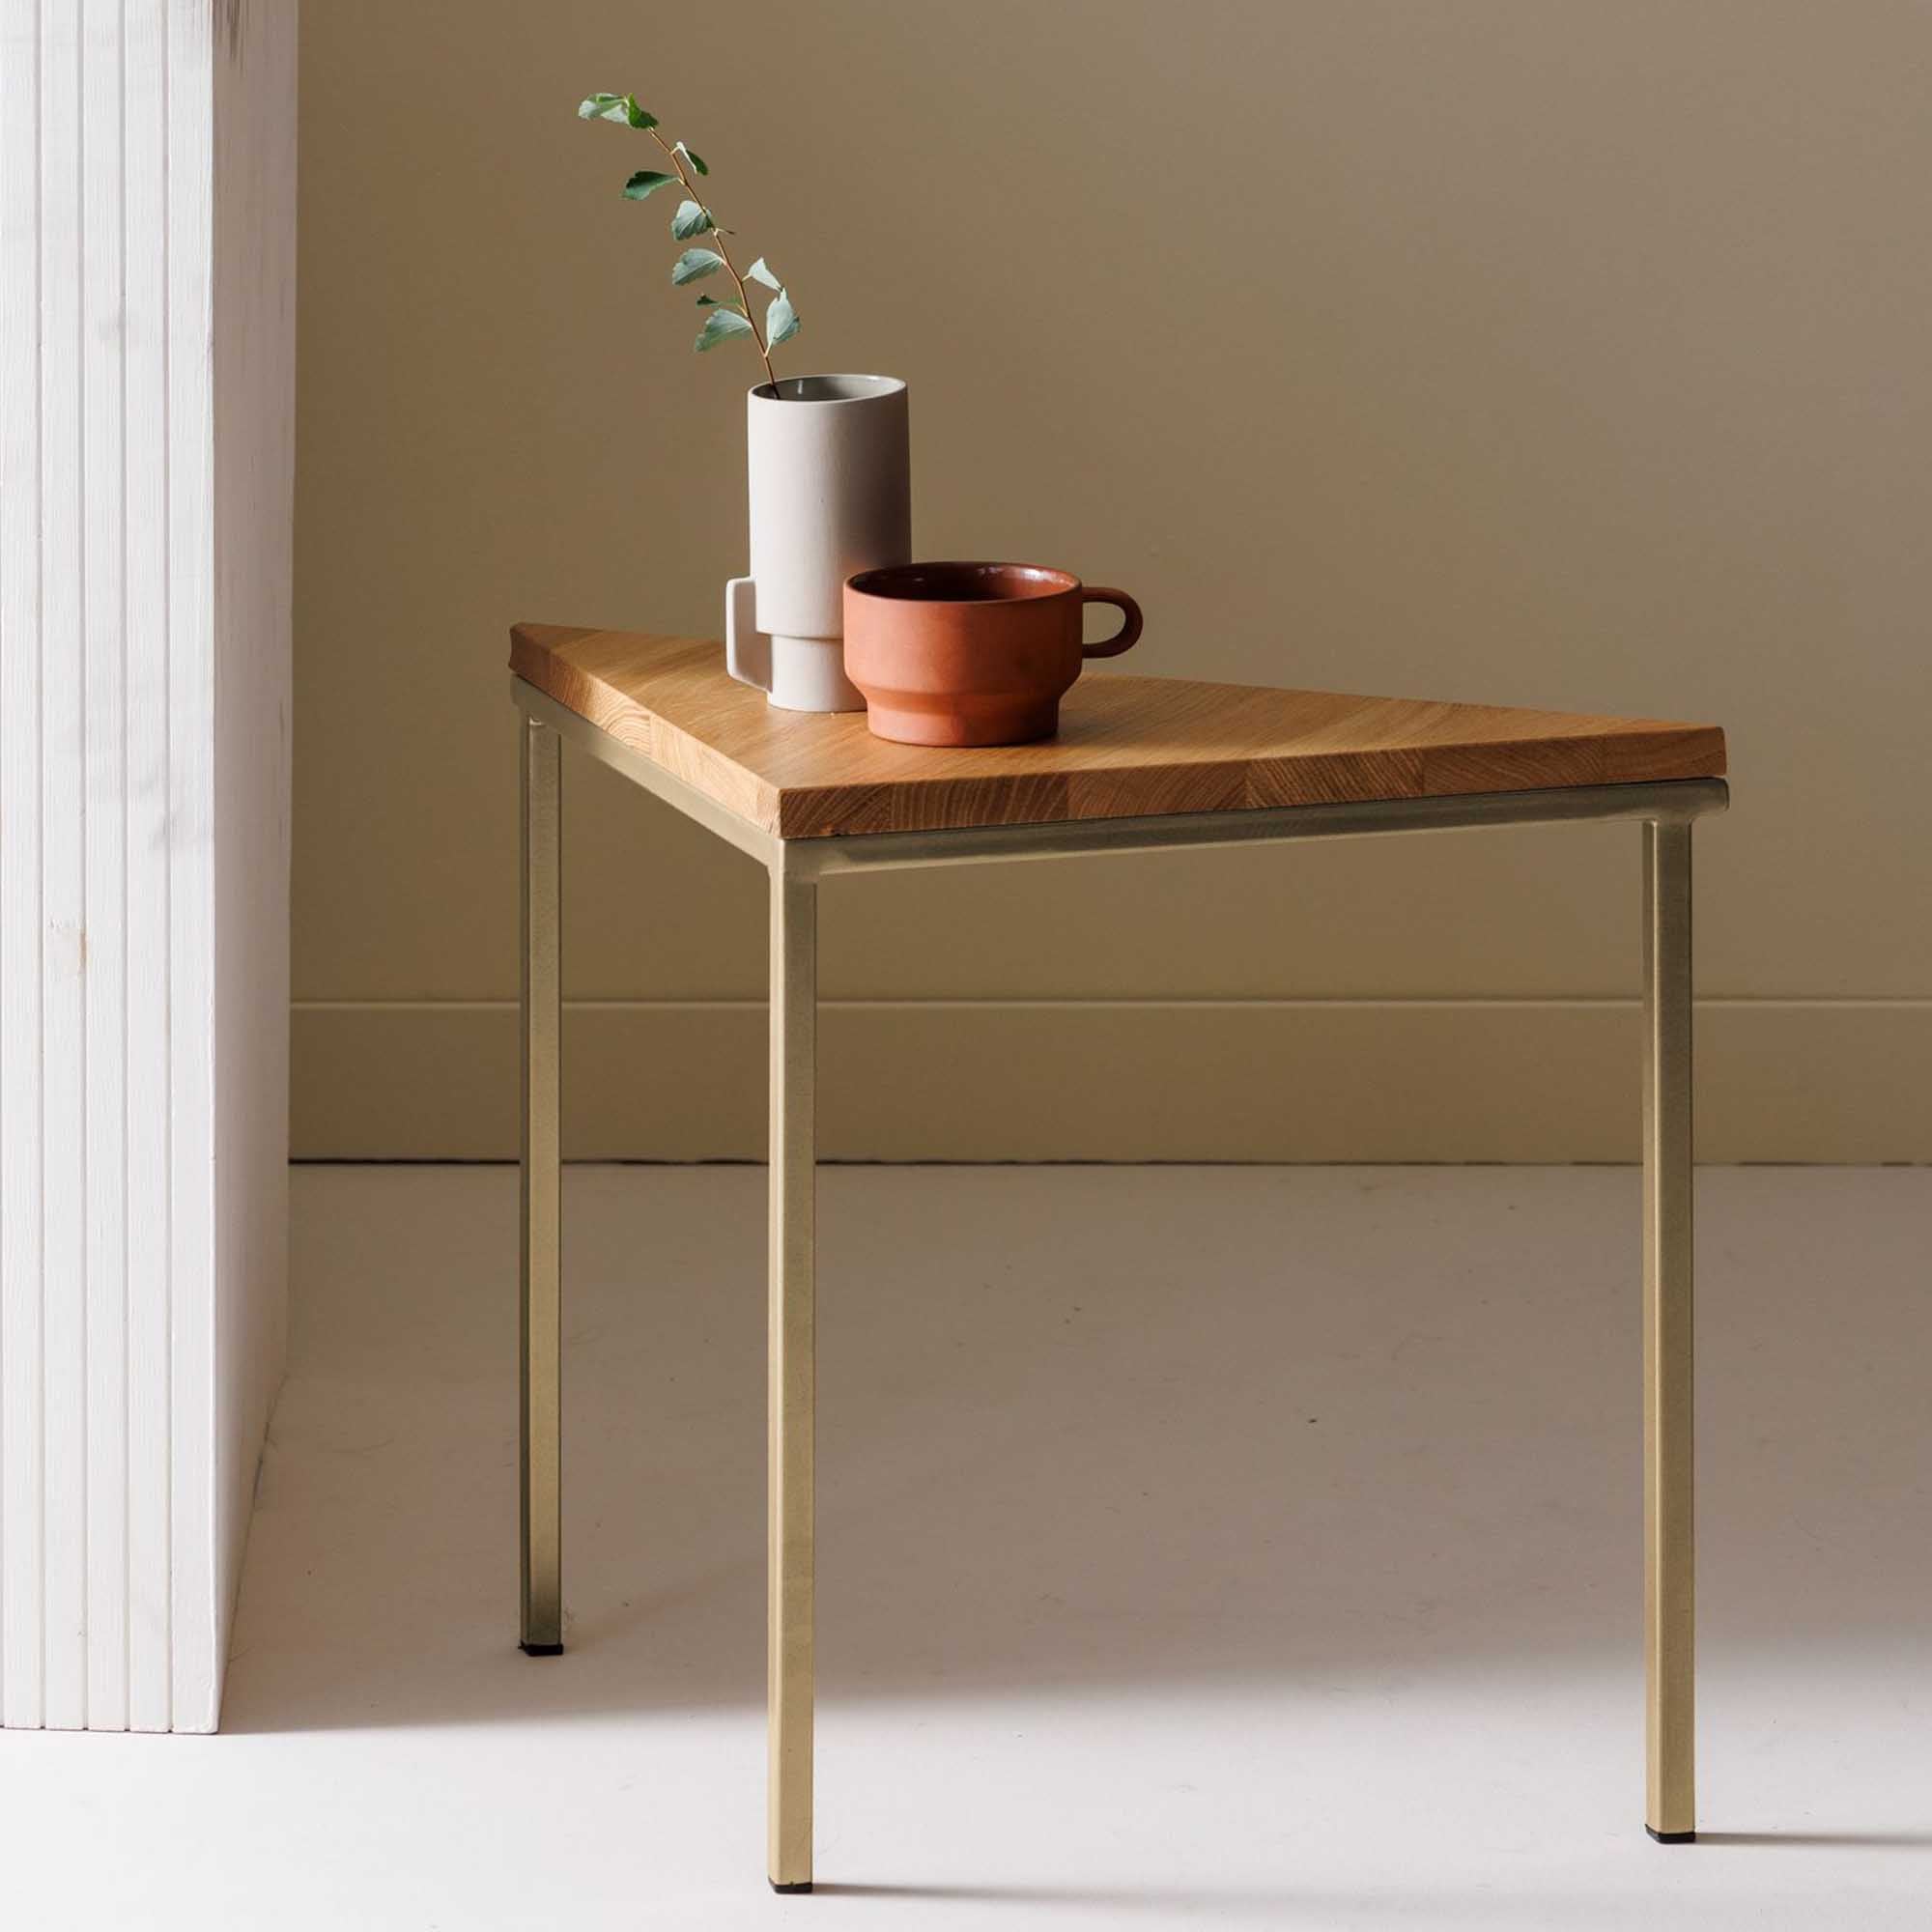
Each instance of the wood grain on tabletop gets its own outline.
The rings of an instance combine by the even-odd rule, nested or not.
[[[938,750],[889,743],[868,733],[864,713],[806,714],[773,709],[760,691],[729,678],[716,640],[522,623],[512,629],[511,668],[518,676],[743,818],[785,838],[1194,811],[1210,811],[1719,777],[1726,771],[1723,731],[1712,725],[1408,698],[1375,697],[1088,671],[1065,698],[1058,736],[1024,746]]]

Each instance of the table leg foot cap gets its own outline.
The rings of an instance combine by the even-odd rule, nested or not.
[[[563,1654],[565,1648],[561,1643],[548,1644],[539,1644],[525,1642],[518,1647],[526,1655],[532,1657],[550,1657]]]
[[[784,1894],[810,1893],[814,1888],[810,1880],[794,1883],[781,1883],[775,1880],[770,1880],[771,1888],[775,1892]]]
[[[1695,1830],[1678,1833],[1662,1833],[1646,1823],[1645,1830],[1651,1838],[1661,1844],[1679,1844],[1695,1842],[1696,1836]]]

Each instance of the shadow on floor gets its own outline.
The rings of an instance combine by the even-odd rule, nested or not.
[[[1386,1694],[1424,1671],[1492,1677],[1556,1661],[1638,1667],[1637,1181],[1624,1170],[830,1169],[821,1181],[819,1674],[826,1700],[1157,1681],[1303,1678],[1337,1695]],[[763,1694],[763,1175],[755,1169],[573,1169],[566,1189],[566,1656],[539,1662],[516,1653],[515,1172],[312,1169],[297,1174],[292,1371],[275,1416],[249,1546],[224,1726],[246,1731],[434,1723],[761,1702]],[[1759,1225],[1776,1172],[1717,1171],[1702,1186],[1703,1632],[1711,1647],[1915,1628],[1931,1575],[1909,1507],[1932,1314],[1922,1284],[1928,1189],[1918,1175],[1845,1174],[1858,1211],[1899,1265],[1867,1267],[1856,1328],[1820,1291],[1832,1246]]]
[[[1764,1849],[1776,1848],[1818,1850],[1823,1849],[1932,1851],[1932,1833],[1784,1832],[1716,1832],[1699,1830],[1696,1848]]]

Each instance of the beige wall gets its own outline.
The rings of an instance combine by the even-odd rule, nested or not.
[[[1932,915],[1926,886],[1932,254],[1926,236],[1932,8],[1903,0],[975,0],[744,1],[677,16],[612,0],[415,6],[327,0],[303,14],[295,958],[298,1147],[314,1153],[503,1153],[513,1147],[515,741],[501,666],[511,618],[715,631],[724,579],[743,566],[742,396],[750,355],[692,356],[689,293],[668,288],[665,208],[617,198],[641,137],[572,119],[582,91],[630,87],[711,160],[720,212],[788,275],[806,325],[789,366],[893,370],[913,385],[918,549],[1059,562],[1138,592],[1150,617],[1136,670],[1716,719],[1731,730],[1735,808],[1699,834],[1706,1151],[1717,1157],[1932,1159]],[[832,1151],[1360,1156],[1605,1157],[1634,1152],[1636,835],[1598,830],[908,875],[826,894]],[[567,773],[568,987],[577,998],[573,1146],[605,1154],[755,1152],[763,929],[759,874],[596,768]]]

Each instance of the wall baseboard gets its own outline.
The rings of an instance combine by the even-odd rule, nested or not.
[[[827,1002],[821,1017],[821,1149],[826,1159],[910,1161],[1627,1161],[1638,1155],[1639,1016],[1633,1000],[1222,1002]],[[1699,1155],[1710,1162],[1932,1162],[1932,1001],[1719,1001],[1698,1004]],[[494,1003],[298,1003],[293,1015],[293,1150],[297,1158],[504,1159],[517,1154],[516,1008]],[[765,1016],[761,1003],[581,1002],[565,1020],[565,1153],[572,1159],[761,1159],[764,1151]]]

